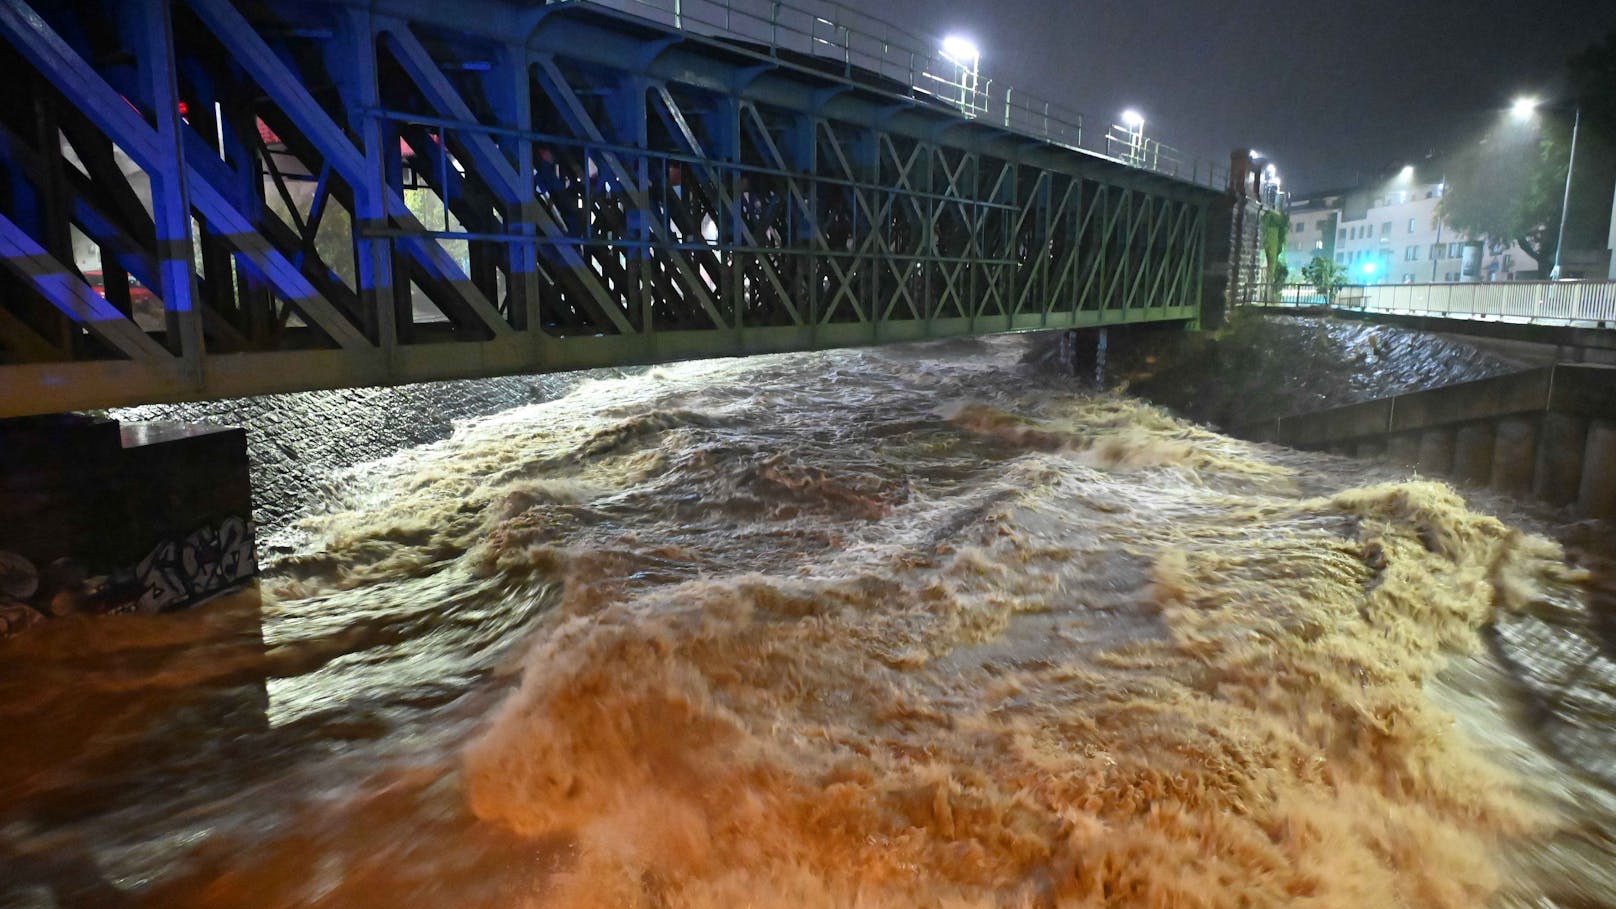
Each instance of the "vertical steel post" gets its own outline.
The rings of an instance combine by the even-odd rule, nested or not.
[[[532,131],[531,77],[529,73],[527,51],[519,44],[510,44],[505,47],[490,77],[490,97],[500,114],[520,135],[507,136],[503,144],[521,182],[521,194],[518,204],[509,211],[515,223],[507,223],[508,230],[526,238],[537,237],[539,215],[534,162],[534,142],[524,134]],[[537,242],[510,242],[506,256],[509,286],[508,315],[515,327],[532,332],[535,344],[543,337]]]
[[[380,108],[375,29],[371,12],[354,8],[344,15],[328,61],[347,111],[348,126],[356,133],[365,158],[364,179],[353,183],[353,215],[356,285],[360,299],[363,327],[370,340],[381,348],[385,359],[391,368],[397,345],[399,307],[395,285],[394,254],[391,240],[370,236],[371,232],[388,226],[386,199],[391,168],[388,163],[398,158],[397,139],[390,149],[387,142],[393,134],[374,111]]]
[[[1549,280],[1556,281],[1561,280],[1561,261],[1569,204],[1569,199],[1574,171],[1577,145],[1580,128],[1580,106],[1576,108],[1568,160],[1568,170],[1563,192],[1562,207],[1558,230],[1554,261]]]

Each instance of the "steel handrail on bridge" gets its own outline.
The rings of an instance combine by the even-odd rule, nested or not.
[[[1080,112],[1008,85],[996,91],[992,78],[982,82],[974,64],[952,59],[941,49],[944,42],[835,0],[549,0],[548,5],[592,5],[627,13],[703,37],[756,42],[766,56],[777,60],[783,52],[841,64],[840,77],[855,83],[871,75],[902,84],[908,95],[959,109],[964,116],[1047,142],[1099,155],[1120,163],[1220,190],[1228,187],[1229,170],[1215,159],[1204,160],[1114,123],[1097,137]]]
[[[1294,306],[1325,306],[1359,312],[1583,328],[1616,329],[1616,282],[1546,281],[1355,285],[1340,288],[1331,300],[1310,285],[1289,285],[1281,288],[1269,305]]]

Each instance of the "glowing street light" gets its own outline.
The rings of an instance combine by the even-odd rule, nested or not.
[[[963,113],[968,117],[975,117],[975,97],[979,82],[981,52],[978,46],[969,38],[962,35],[955,34],[944,38],[941,50],[943,57],[956,65],[959,70],[958,74],[960,95],[959,104]]]
[[[1413,165],[1404,165],[1400,170],[1398,175],[1400,180],[1408,181],[1412,180],[1415,174],[1415,169]]]
[[[1563,190],[1561,214],[1556,243],[1554,261],[1548,278],[1552,281],[1561,280],[1561,257],[1568,211],[1571,186],[1575,165],[1576,152],[1580,129],[1580,104],[1575,110],[1568,160],[1567,173]],[[1541,103],[1537,97],[1521,96],[1513,102],[1510,109],[1513,118],[1519,121],[1525,121],[1531,118]]]
[[[1123,111],[1121,115],[1122,123],[1132,129],[1141,129],[1145,122],[1143,115],[1137,110],[1131,108]]]
[[[980,51],[976,44],[970,39],[961,35],[950,35],[943,41],[942,50],[944,56],[957,64],[964,66],[974,66],[980,61]]]

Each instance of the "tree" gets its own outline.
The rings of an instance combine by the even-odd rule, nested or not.
[[[1263,248],[1270,288],[1276,297],[1287,276],[1288,269],[1283,260],[1283,252],[1290,228],[1290,219],[1285,213],[1275,210],[1265,210],[1261,222]]]
[[[1345,267],[1322,256],[1315,256],[1303,269],[1302,274],[1305,280],[1315,288],[1325,299],[1327,303],[1333,303],[1336,295],[1347,282],[1347,272]]]
[[[1540,111],[1537,126],[1510,121],[1497,124],[1477,143],[1448,158],[1447,188],[1438,210],[1445,223],[1476,238],[1518,243],[1545,274],[1554,260],[1570,150],[1573,110],[1580,106],[1582,117],[1566,232],[1568,246],[1602,246],[1608,227],[1612,189],[1616,181],[1616,156],[1612,140],[1616,131],[1616,38],[1616,32],[1575,55],[1567,63],[1568,102]]]

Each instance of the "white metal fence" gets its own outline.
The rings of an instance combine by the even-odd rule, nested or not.
[[[1383,285],[1344,288],[1334,300],[1335,307],[1385,313],[1585,327],[1616,328],[1616,282],[1569,282],[1522,282]]]

